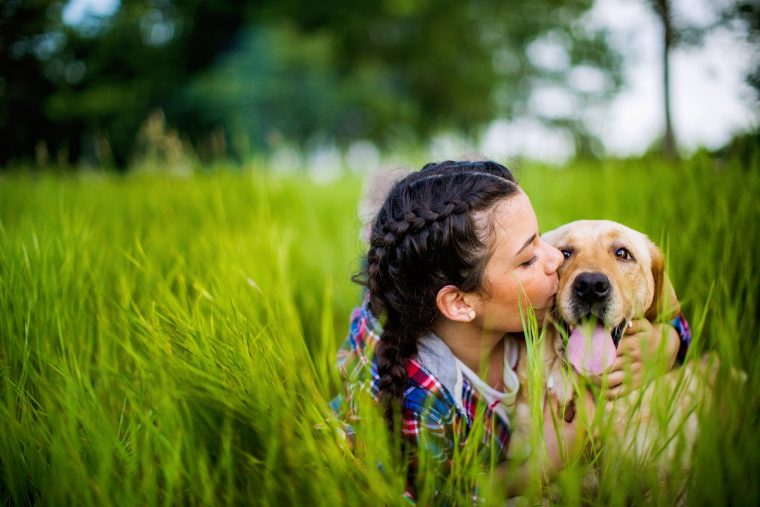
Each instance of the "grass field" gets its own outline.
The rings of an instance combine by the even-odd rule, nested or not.
[[[353,454],[329,431],[314,428],[328,416],[327,401],[339,390],[333,357],[345,334],[350,309],[360,298],[360,289],[348,280],[360,265],[361,247],[355,210],[362,183],[356,176],[325,184],[255,171],[219,171],[182,180],[151,175],[79,177],[31,173],[0,174],[0,504],[107,505],[239,504],[285,505],[338,504],[358,505],[403,504],[403,475],[378,417],[369,413],[358,427],[359,446]],[[692,355],[708,349],[749,375],[740,389],[718,377],[718,406],[704,416],[691,472],[687,477],[688,504],[760,505],[760,354],[758,252],[760,248],[760,156],[748,165],[701,156],[675,166],[656,160],[578,164],[565,170],[528,166],[516,170],[545,230],[577,218],[609,218],[644,231],[667,250],[671,276],[695,335]],[[673,504],[675,494],[637,469],[604,468],[597,494],[582,499],[577,486],[585,468],[578,464],[559,477],[560,503],[618,505],[645,503]],[[449,484],[480,480],[477,468],[463,455],[452,468]],[[502,503],[494,493],[485,497],[486,504]]]

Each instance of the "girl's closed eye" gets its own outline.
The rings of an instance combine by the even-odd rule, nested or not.
[[[531,259],[527,261],[522,263],[521,266],[526,268],[531,266],[532,265],[538,260],[538,256],[536,255],[534,255]]]

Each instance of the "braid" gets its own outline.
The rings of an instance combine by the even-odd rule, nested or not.
[[[376,350],[379,379],[378,385],[379,391],[379,397],[384,410],[386,419],[391,427],[393,427],[393,413],[394,403],[402,398],[403,392],[407,382],[406,361],[416,353],[416,340],[404,339],[405,333],[395,325],[394,321],[390,318],[384,328],[383,333]]]
[[[384,224],[381,230],[382,242],[385,246],[394,246],[407,234],[416,234],[422,232],[436,222],[441,222],[453,215],[461,215],[469,211],[469,207],[467,203],[463,201],[446,201],[446,202],[432,205],[427,208],[416,205],[406,211],[402,212],[401,220],[396,222],[388,222]]]
[[[466,292],[481,288],[483,271],[488,255],[488,234],[474,217],[475,213],[489,211],[500,201],[519,190],[510,171],[496,162],[446,162],[429,164],[395,184],[373,222],[364,278],[353,278],[368,287],[370,296],[370,310],[377,316],[385,315],[384,328],[376,350],[379,396],[389,423],[392,428],[394,409],[402,398],[408,379],[406,364],[417,352],[417,339],[432,330],[439,313],[435,300],[438,291],[445,285],[454,285]]]

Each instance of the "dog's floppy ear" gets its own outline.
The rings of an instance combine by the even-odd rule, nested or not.
[[[659,321],[667,321],[677,316],[680,311],[680,305],[673,286],[668,276],[665,271],[665,260],[663,254],[657,246],[650,242],[651,266],[654,282],[654,295],[652,303],[645,313],[645,317],[652,322]]]

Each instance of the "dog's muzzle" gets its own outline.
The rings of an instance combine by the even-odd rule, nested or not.
[[[577,275],[573,281],[571,287],[571,293],[568,317],[571,323],[576,323],[593,318],[601,322],[605,322],[610,301],[612,294],[612,288],[608,277],[604,274],[600,272],[585,272]]]
[[[610,282],[608,278],[605,274],[598,272],[586,272],[578,275],[575,280],[573,286],[573,292],[576,298],[581,302],[591,305],[605,301],[609,298],[610,292]]]
[[[568,359],[579,373],[599,375],[615,361],[617,347],[624,333],[626,322],[608,322],[609,312],[613,291],[609,278],[602,272],[582,272],[572,281],[569,314],[570,320],[567,347]]]

